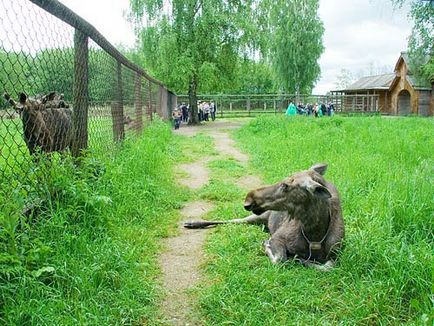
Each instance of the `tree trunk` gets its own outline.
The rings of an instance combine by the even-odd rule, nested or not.
[[[191,114],[191,116],[189,120],[189,124],[197,124],[198,122],[198,117],[197,96],[197,76],[193,75],[191,82],[190,82],[188,94],[189,96],[189,103]]]

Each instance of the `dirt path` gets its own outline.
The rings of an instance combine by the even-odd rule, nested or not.
[[[198,284],[201,278],[199,266],[203,260],[203,254],[202,247],[209,230],[196,230],[184,229],[180,222],[179,227],[179,235],[166,240],[167,250],[160,257],[160,264],[162,272],[162,281],[166,296],[161,305],[161,310],[165,317],[165,321],[170,325],[203,325],[194,310],[195,304],[189,292]],[[239,128],[241,124],[234,122],[227,122],[217,121],[204,126],[192,127],[183,126],[175,133],[193,137],[199,132],[204,132],[213,138],[215,147],[220,154],[231,157],[246,166],[249,157],[234,147],[234,142],[224,130]],[[205,165],[213,159],[209,157],[203,157],[199,161],[179,166],[180,170],[187,172],[188,176],[178,180],[181,184],[195,190],[199,189],[209,181],[209,171]],[[203,201],[194,201],[185,205],[181,211],[182,220],[199,219],[215,207],[212,203]],[[259,186],[261,183],[259,178],[251,176],[245,176],[239,179],[238,184],[241,188],[249,189]]]
[[[177,181],[181,184],[194,190],[200,189],[204,185],[208,182],[209,178],[209,172],[207,168],[206,169],[206,164],[211,160],[208,156],[198,161],[193,163],[187,164],[183,164],[179,165],[179,170],[186,172],[189,175],[186,177],[182,177]]]
[[[241,163],[246,164],[248,161],[248,156],[242,153],[234,147],[235,141],[232,140],[226,132],[218,132],[214,131],[208,134],[214,138],[215,146],[218,152],[231,157],[235,159]]]
[[[161,306],[161,309],[167,321],[170,325],[201,325],[193,311],[194,303],[188,293],[188,290],[196,285],[200,279],[199,266],[202,260],[202,247],[206,234],[203,230],[188,230],[180,226],[180,234],[175,237],[167,239],[167,251],[160,256],[160,264],[163,276],[163,285],[166,291],[166,296]],[[204,214],[213,209],[213,204],[206,202],[198,201],[187,204],[181,211],[182,218],[187,220],[192,219],[198,219]]]

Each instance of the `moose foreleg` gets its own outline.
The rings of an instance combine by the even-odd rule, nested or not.
[[[286,261],[287,259],[286,246],[280,241],[276,239],[270,238],[272,239],[266,240],[263,242],[264,250],[267,255],[270,259],[273,264],[275,264]]]

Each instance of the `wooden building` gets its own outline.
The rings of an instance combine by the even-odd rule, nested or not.
[[[402,52],[395,66],[394,73],[363,77],[343,90],[335,91],[331,91],[333,97],[342,96],[342,111],[378,111],[384,114],[397,115],[407,115],[411,114],[425,116],[434,116],[434,84],[429,85],[429,82],[421,82],[416,80],[408,67],[408,57],[406,53]]]

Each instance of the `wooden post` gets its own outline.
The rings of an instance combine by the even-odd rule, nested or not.
[[[221,97],[220,102],[220,104],[218,108],[218,110],[219,110],[221,114],[221,118],[223,118],[223,100]]]
[[[141,75],[138,73],[136,73],[135,80],[135,115],[136,113],[135,120],[135,126],[136,132],[140,134],[143,128],[142,109],[142,104],[141,83]]]
[[[88,36],[76,29],[74,36],[74,71],[73,94],[73,117],[74,137],[72,145],[71,152],[74,157],[80,157],[81,151],[87,149],[88,145],[88,103],[89,99],[88,94],[88,63],[89,59],[88,46]]]
[[[276,108],[276,101],[277,100],[273,99],[273,105],[274,113],[276,114],[277,113]]]
[[[342,112],[346,111],[346,106],[345,99],[343,93],[341,93],[341,110]]]
[[[153,117],[152,100],[152,86],[151,81],[148,81],[148,91],[149,95],[148,104],[148,112],[149,120],[152,121]]]
[[[247,105],[248,115],[250,118],[250,111],[251,107],[250,98],[247,99]]]
[[[114,85],[114,96],[115,96],[113,100],[111,109],[113,125],[113,138],[115,142],[121,141],[125,138],[124,123],[123,100],[122,77],[122,67],[121,63],[117,61],[116,64],[116,77]]]

